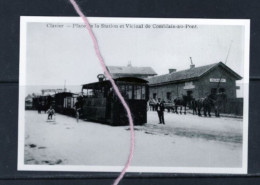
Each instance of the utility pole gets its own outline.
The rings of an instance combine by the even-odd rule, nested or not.
[[[228,51],[224,64],[226,65],[229,55],[230,51],[233,41],[232,39],[228,50]],[[217,91],[219,91],[219,88],[223,75],[221,72],[221,76],[218,83],[217,87]]]
[[[65,79],[64,86],[64,92],[66,92],[66,81]]]

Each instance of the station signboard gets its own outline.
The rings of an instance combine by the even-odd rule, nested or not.
[[[210,82],[217,83],[221,82],[222,83],[226,83],[226,79],[224,78],[219,79],[221,78],[210,78]]]
[[[186,90],[190,89],[194,89],[195,88],[195,84],[194,86],[193,82],[185,82],[184,90],[185,89]]]

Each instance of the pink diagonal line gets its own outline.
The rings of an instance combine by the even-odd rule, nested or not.
[[[76,11],[83,20],[90,35],[92,39],[94,46],[96,54],[99,60],[103,70],[106,76],[111,83],[113,87],[116,94],[120,100],[125,109],[127,113],[130,127],[131,135],[131,142],[130,151],[127,162],[126,163],[123,169],[120,174],[114,182],[113,185],[117,185],[123,177],[126,172],[126,171],[130,165],[131,161],[133,157],[134,149],[134,139],[135,141],[134,129],[133,118],[132,118],[130,109],[127,104],[125,100],[119,90],[112,77],[107,69],[103,58],[101,54],[97,40],[94,34],[86,17],[83,13],[78,5],[75,1],[76,0],[70,0],[71,3]]]

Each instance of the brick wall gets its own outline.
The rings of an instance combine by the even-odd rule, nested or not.
[[[152,98],[154,93],[156,93],[157,97],[158,98],[162,98],[167,101],[167,93],[171,93],[171,98],[172,100],[179,96],[183,95],[182,94],[186,95],[188,90],[192,91],[192,95],[194,98],[198,98],[205,97],[206,95],[211,93],[211,89],[213,88],[217,88],[218,84],[218,82],[210,82],[210,78],[221,78],[226,80],[227,81],[223,83],[220,83],[219,88],[224,88],[228,98],[236,98],[236,81],[234,77],[230,75],[227,71],[220,67],[217,67],[204,76],[198,80],[194,81],[192,81],[192,84],[196,87],[192,89],[184,89],[185,83],[186,82],[178,83],[171,83],[163,85],[153,86],[149,86],[149,98]]]
[[[222,82],[219,84],[219,88],[224,88],[228,98],[236,98],[236,81],[234,77],[220,67],[218,67],[204,76],[199,80],[197,84],[199,91],[199,97],[203,97],[210,93],[212,88],[217,88],[218,86],[218,82],[210,82],[210,78],[221,78],[226,80],[226,82]]]

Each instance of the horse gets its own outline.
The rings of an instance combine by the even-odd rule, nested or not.
[[[220,117],[220,113],[219,115],[221,108],[222,110],[227,100],[227,98],[226,94],[222,92],[223,93],[218,93],[215,98],[214,106],[215,114],[216,117]]]
[[[215,112],[215,116],[218,117],[220,117],[220,113],[219,115],[220,110],[226,101],[226,94],[224,93],[220,93],[216,94],[211,94],[206,97],[197,99],[194,104],[196,107],[192,109],[195,109],[195,112],[198,111],[198,116],[201,116],[201,111],[203,108],[204,116],[207,117],[207,114],[210,118],[211,116],[211,108],[213,107]]]
[[[151,98],[148,102],[150,109],[150,111],[155,111],[156,107],[156,105],[157,101],[153,98]]]
[[[192,98],[190,96],[182,95],[182,97],[179,97],[175,99],[174,100],[175,107],[174,110],[175,113],[178,114],[178,107],[180,107],[180,114],[182,114],[182,107],[184,107],[184,114],[186,114],[186,109],[188,102],[190,102]]]
[[[166,111],[167,109],[169,113],[170,112],[173,111],[174,113],[174,108],[175,106],[173,101],[171,100],[167,100],[164,104]]]
[[[203,108],[204,116],[207,117],[207,114],[210,118],[211,116],[211,107],[214,106],[214,102],[213,102],[214,100],[209,96],[206,97],[197,99],[196,102],[197,102],[197,106],[198,116],[203,116],[201,115],[201,111]]]
[[[196,99],[192,98],[191,102],[190,103],[193,113],[193,115],[197,115],[198,113],[197,109],[198,105],[198,101],[197,103]]]

